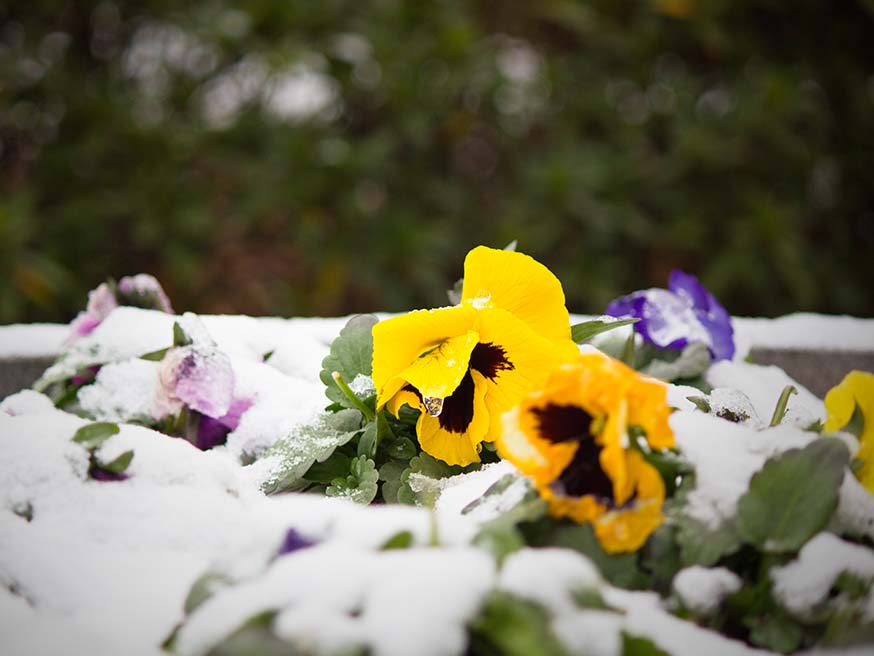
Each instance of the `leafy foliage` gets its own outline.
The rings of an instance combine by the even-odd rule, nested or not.
[[[350,461],[349,474],[345,477],[337,477],[326,490],[327,496],[347,498],[358,503],[368,504],[376,498],[377,490],[378,473],[373,461],[363,455]]]
[[[493,592],[486,601],[484,608],[479,617],[474,621],[469,629],[472,653],[495,654],[504,654],[508,656],[563,656],[567,653],[552,632],[548,613],[540,605],[500,592]]]
[[[323,360],[320,378],[325,385],[328,398],[347,407],[352,407],[350,400],[341,390],[332,376],[333,372],[338,372],[348,384],[352,382],[360,375],[371,376],[373,344],[372,327],[378,320],[372,314],[352,317],[331,344],[330,354]]]
[[[738,503],[738,529],[743,538],[768,553],[781,553],[797,551],[811,537],[826,526],[838,502],[838,492],[849,458],[846,446],[836,438],[821,438],[802,449],[793,449],[769,460],[750,482],[749,489]]]
[[[301,427],[285,438],[279,440],[264,453],[262,457],[275,459],[277,464],[272,468],[270,478],[263,486],[264,491],[269,494],[286,491],[294,488],[299,489],[298,484],[314,463],[326,460],[341,446],[353,439],[361,431],[361,415],[357,410],[345,409],[336,413],[323,415],[318,421],[313,424]]]
[[[488,3],[234,3],[218,0],[205,6],[148,0],[59,4],[36,0],[6,5],[0,10],[3,168],[0,187],[0,322],[69,319],[98,281],[133,271],[154,272],[178,305],[195,311],[282,315],[335,315],[381,307],[392,311],[439,304],[464,252],[475,243],[503,244],[514,238],[564,280],[570,308],[595,314],[620,293],[661,284],[673,265],[701,273],[704,283],[739,315],[776,315],[800,309],[871,316],[874,311],[872,269],[858,266],[872,250],[870,169],[874,123],[869,94],[873,5],[864,3],[665,2],[515,3],[508,11]],[[298,67],[317,77],[324,102],[309,113],[283,110],[266,90]],[[264,86],[225,104],[215,101],[244,72],[265,72]],[[159,47],[169,38],[183,50]]]

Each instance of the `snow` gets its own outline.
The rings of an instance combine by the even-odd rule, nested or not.
[[[783,370],[775,366],[765,366],[741,362],[722,361],[713,364],[707,372],[706,379],[713,388],[730,388],[742,391],[751,403],[758,417],[765,422],[769,422],[781,392],[786,385],[793,385],[798,392],[790,397],[787,408],[791,411],[800,411],[804,417],[808,416],[812,419],[825,417],[825,410],[823,402],[801,385],[788,376]]]
[[[202,316],[211,333],[222,348],[228,350],[229,343],[235,343],[250,355],[267,345],[261,355],[273,350],[277,368],[300,369],[300,374],[318,372],[322,351],[326,354],[331,341],[347,321],[349,317],[329,318],[256,318],[238,315]],[[734,361],[742,361],[753,348],[817,350],[874,351],[874,319],[806,313],[797,313],[774,319],[732,317],[737,350]],[[69,332],[67,324],[12,324],[0,327],[0,358],[25,357],[51,357],[57,355]],[[571,324],[592,320],[611,321],[613,317],[570,314]],[[631,327],[620,327],[611,335],[627,335]],[[152,312],[133,308],[123,308],[127,312]],[[165,322],[172,326],[173,315],[165,315]],[[393,315],[385,313],[376,313],[382,319]],[[292,357],[285,357],[285,349],[291,349]],[[240,344],[240,336],[248,337]]]
[[[521,502],[530,489],[526,479],[520,475],[514,466],[506,460],[501,462],[485,465],[479,470],[439,481],[441,491],[435,503],[435,510],[445,514],[464,514],[470,519],[480,523],[484,523],[513,508]],[[511,481],[507,487],[498,493],[483,497],[489,489],[507,476],[511,477]]]
[[[60,351],[70,331],[68,325],[41,323],[43,324],[16,324],[0,326],[0,359],[25,358],[50,358],[56,356]]]
[[[737,351],[734,360],[743,360],[752,348],[764,348],[812,350],[874,351],[874,319],[864,319],[846,316],[834,316],[811,313],[796,313],[774,319],[754,318],[733,318],[732,323],[734,328]]]
[[[151,417],[158,380],[159,363],[140,359],[132,359],[117,363],[113,363],[103,366],[98,373],[94,384],[85,386],[80,389],[77,396],[83,410],[95,418],[104,421],[148,421]]]
[[[768,458],[791,448],[802,448],[818,436],[814,433],[806,432],[794,426],[785,425],[759,430],[698,411],[679,411],[670,416],[670,423],[674,431],[677,447],[696,470],[696,488],[688,495],[687,513],[715,530],[723,521],[734,516],[737,502],[746,490],[752,475],[762,467]]]
[[[717,610],[723,598],[740,590],[742,582],[738,576],[726,568],[707,568],[699,566],[692,566],[683,569],[676,574],[672,583],[673,589],[682,602],[684,606],[700,615],[711,615]]]
[[[612,588],[604,588],[603,593],[604,600],[610,605],[624,612],[623,629],[631,635],[644,636],[650,639],[660,648],[673,656],[699,656],[703,654],[718,656],[743,656],[755,654],[768,654],[772,652],[751,648],[738,641],[732,640],[671,615],[663,607],[656,593],[640,592],[636,593]]]
[[[851,573],[864,581],[874,582],[874,553],[868,548],[847,542],[832,534],[823,532],[810,539],[801,550],[797,559],[782,567],[771,569],[771,575],[775,595],[788,610],[800,615],[810,612],[825,601],[835,580],[843,572]],[[874,596],[868,596],[868,617],[874,620]]]

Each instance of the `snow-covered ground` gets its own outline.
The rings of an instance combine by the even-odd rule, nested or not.
[[[264,496],[260,487],[271,475],[269,458],[243,467],[241,454],[256,452],[314,419],[328,403],[318,377],[321,361],[346,319],[257,319],[239,316],[202,317],[206,328],[233,364],[238,394],[256,400],[226,444],[208,452],[140,426],[126,424],[100,448],[105,462],[128,450],[135,451],[127,480],[108,483],[87,479],[88,453],[70,439],[86,420],[54,408],[50,400],[36,391],[22,391],[0,403],[0,652],[11,654],[160,654],[162,644],[185,617],[184,603],[193,584],[208,571],[224,577],[225,587],[194,611],[175,637],[176,652],[202,655],[257,612],[276,609],[275,633],[325,654],[353,645],[368,645],[376,655],[453,654],[464,651],[465,627],[491,591],[502,590],[541,603],[552,612],[552,629],[569,653],[621,654],[623,632],[648,638],[670,654],[744,654],[756,651],[670,614],[656,593],[619,590],[602,581],[596,568],[582,555],[565,549],[521,549],[498,566],[490,555],[470,543],[478,528],[515,499],[513,485],[501,497],[464,515],[461,511],[513,468],[507,463],[491,465],[446,483],[433,510],[407,506],[366,506],[315,495]],[[691,514],[710,527],[731,516],[752,475],[775,453],[809,443],[816,435],[801,428],[825,416],[823,402],[800,386],[782,426],[765,427],[780,391],[792,381],[780,369],[744,363],[742,358],[754,345],[813,349],[874,350],[874,320],[797,314],[777,320],[735,319],[738,358],[712,367],[707,377],[725,403],[745,404],[750,420],[735,424],[701,412],[685,398],[699,391],[670,385],[669,400],[679,410],[670,417],[679,447],[696,468],[698,485],[688,498]],[[110,420],[146,412],[157,378],[157,364],[137,357],[170,346],[174,316],[119,307],[71,355],[47,373],[62,376],[94,362],[110,362],[80,401],[95,417]],[[798,558],[776,575],[776,590],[798,604],[817,604],[842,569],[819,566],[828,553],[839,553],[861,576],[874,577],[871,553],[825,533],[809,542]],[[0,358],[56,355],[68,333],[66,326],[0,326]],[[676,575],[673,588],[690,606],[713,607],[736,584],[725,571],[689,568]],[[874,540],[874,499],[848,474],[843,486],[837,519],[845,533]],[[317,544],[313,547],[275,557],[290,528]],[[570,596],[588,588],[598,591],[610,609],[580,608]],[[412,549],[384,551],[379,547],[401,530],[412,533]]]

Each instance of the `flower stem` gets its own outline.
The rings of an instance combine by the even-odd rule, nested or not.
[[[362,413],[367,422],[374,421],[375,417],[374,411],[361,401],[354,393],[345,381],[342,376],[338,371],[333,371],[332,377],[338,387],[354,406],[357,409]]]
[[[770,426],[773,427],[779,425],[782,421],[786,413],[788,401],[790,396],[797,393],[796,388],[792,385],[786,385],[780,395],[770,422]]]

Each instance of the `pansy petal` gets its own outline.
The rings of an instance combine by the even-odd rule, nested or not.
[[[570,339],[569,315],[565,305],[565,296],[559,280],[546,267],[529,256],[518,252],[499,250],[481,246],[471,250],[465,259],[462,304],[470,304],[476,307],[492,307],[506,310],[527,324],[537,333],[550,340],[558,341]]]
[[[599,457],[600,467],[613,483],[613,498],[616,505],[621,506],[629,499],[633,492],[633,480],[629,475],[626,465],[625,451],[623,447],[623,441],[627,439],[627,402],[623,399],[612,412],[608,414],[604,429],[598,437],[602,447]]]
[[[840,383],[829,390],[824,399],[825,408],[827,413],[824,428],[826,432],[833,432],[841,429],[849,423],[857,405],[857,391],[863,391],[863,384],[866,376],[874,379],[874,374],[866,374],[865,372],[853,371],[846,375]]]
[[[404,404],[414,409],[423,410],[424,406],[421,404],[419,396],[414,391],[402,389],[394,395],[385,405],[387,411],[392,414],[395,418],[399,418],[400,409]]]
[[[497,434],[495,442],[500,456],[504,459],[511,461],[523,474],[531,478],[539,485],[547,485],[558,478],[571,461],[577,448],[576,443],[570,441],[554,443],[550,443],[538,436],[537,419],[530,406],[520,406],[512,409],[502,416],[502,430]]]
[[[468,423],[459,432],[455,424],[447,423],[448,399],[440,416],[431,416],[426,412],[422,412],[417,423],[417,433],[420,445],[423,451],[451,465],[465,466],[479,461],[479,446],[488,431],[490,417],[484,401],[487,388],[485,380],[477,371],[470,371],[473,389],[471,396],[472,410]]]
[[[687,300],[692,304],[694,314],[710,336],[707,343],[712,355],[715,360],[731,359],[735,351],[731,318],[728,312],[710,292],[700,283],[696,277],[678,270],[673,270],[669,278],[669,287],[671,291]]]
[[[688,299],[662,289],[650,289],[645,294],[645,300],[641,307],[641,321],[646,327],[646,332],[642,333],[646,339],[661,348],[684,348],[688,343],[703,342],[709,346],[710,342],[709,334],[699,320]]]
[[[488,372],[482,371],[489,383],[488,403],[491,412],[502,413],[515,405],[528,393],[544,384],[549,373],[564,361],[575,358],[578,354],[577,346],[569,339],[560,343],[551,342],[536,333],[525,323],[506,310],[493,308],[480,310],[477,325],[481,343],[502,349],[506,358],[506,365]],[[472,360],[471,368],[477,364]]]
[[[858,479],[870,492],[874,492],[874,374],[856,370],[847,374],[841,382],[827,393],[824,400],[827,414],[824,429],[830,432],[842,429],[850,422],[857,407],[862,414],[863,421],[862,432],[859,437],[860,447],[855,456],[863,465],[855,472]]]
[[[555,517],[567,517],[578,523],[594,522],[606,512],[606,506],[598,501],[595,497],[588,495],[581,497],[572,497],[555,494],[549,486],[538,486],[538,491],[541,497],[547,501],[550,513]]]
[[[469,331],[461,335],[447,339],[432,350],[421,356],[402,372],[400,376],[419,391],[422,397],[443,399],[451,394],[458,386],[467,371],[471,353],[479,340],[479,334],[473,331]]]
[[[456,307],[415,311],[379,322],[372,328],[373,340],[373,379],[378,395],[379,405],[384,405],[400,386],[390,395],[386,394],[384,389],[390,380],[398,376],[422,354],[435,347],[445,340],[465,334],[472,329],[477,313],[472,307],[460,306]]]
[[[675,269],[670,272],[668,280],[668,288],[672,293],[687,298],[690,305],[697,309],[708,309],[710,304],[711,295],[694,275],[689,274],[677,269]]]
[[[614,509],[600,516],[594,523],[595,533],[604,549],[610,553],[617,553],[637,550],[645,543],[647,538],[663,521],[661,509],[665,494],[663,481],[655,468],[645,462],[642,455],[635,451],[628,451],[625,457],[630,479],[635,482],[636,492],[634,500],[627,507]]]

